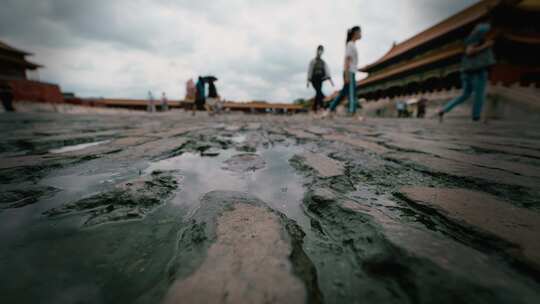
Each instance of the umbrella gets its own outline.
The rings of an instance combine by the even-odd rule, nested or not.
[[[213,82],[218,80],[219,79],[214,76],[206,76],[204,77],[203,78],[204,81]]]

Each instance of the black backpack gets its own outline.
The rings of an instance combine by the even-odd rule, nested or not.
[[[319,58],[317,58],[316,60],[315,58],[315,63],[313,67],[313,71],[312,76],[313,79],[322,79],[326,77],[325,65],[323,60]]]

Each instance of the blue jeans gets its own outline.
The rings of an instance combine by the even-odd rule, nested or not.
[[[351,72],[347,72],[349,73],[349,83],[344,84],[342,89],[336,98],[331,102],[330,107],[330,111],[334,111],[344,97],[348,96],[349,101],[349,105],[348,112],[351,113],[355,113],[357,109],[357,104],[358,104],[356,92],[356,86],[355,73]]]
[[[482,70],[470,73],[462,73],[461,75],[463,90],[462,95],[458,97],[447,103],[444,107],[442,111],[446,113],[452,110],[456,106],[462,103],[470,97],[474,92],[474,102],[472,112],[472,116],[473,120],[479,120],[480,118],[485,98],[485,89],[487,84],[488,76],[488,71],[484,69]]]

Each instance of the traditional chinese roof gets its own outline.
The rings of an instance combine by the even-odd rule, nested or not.
[[[395,44],[385,55],[375,62],[362,68],[361,71],[366,72],[370,72],[372,68],[398,56],[410,51],[436,38],[440,37],[475,21],[483,17],[497,5],[503,1],[500,0],[483,0],[448,18],[428,29],[398,44]]]
[[[32,70],[42,67],[41,65],[31,62],[25,59],[25,56],[31,55],[31,53],[17,49],[1,41],[0,42],[0,51],[4,52],[0,52],[0,61],[7,62]]]
[[[8,51],[9,52],[16,53],[22,55],[31,55],[31,53],[18,49],[15,48],[1,41],[0,42],[0,50]]]
[[[18,65],[19,66],[25,67],[27,69],[34,70],[42,66],[38,64],[30,62],[23,58],[19,58],[15,57],[0,55],[0,61],[7,62]]]
[[[397,65],[392,68],[359,81],[358,84],[362,86],[384,79],[388,78],[406,71],[431,64],[449,58],[459,55],[461,55],[464,51],[463,47],[459,45],[456,45],[445,49],[439,50],[428,55]]]
[[[518,5],[519,8],[532,11],[540,11],[540,1],[536,0],[522,0]]]

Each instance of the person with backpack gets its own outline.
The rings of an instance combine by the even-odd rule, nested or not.
[[[309,89],[309,84],[311,83],[316,92],[313,104],[313,110],[316,115],[318,111],[323,105],[324,97],[325,97],[322,91],[322,86],[325,80],[329,80],[333,87],[334,85],[330,73],[328,66],[324,60],[322,59],[322,55],[324,51],[324,47],[320,44],[317,48],[316,58],[312,59],[309,65],[308,72],[307,86]]]
[[[356,116],[359,103],[357,99],[356,88],[356,72],[358,68],[358,52],[356,46],[356,41],[360,40],[362,36],[362,32],[360,26],[355,26],[347,31],[344,67],[344,84],[342,89],[340,92],[331,103],[328,111],[323,115],[332,117],[337,107],[344,97],[348,97],[349,102],[348,111],[351,116]],[[362,120],[361,116],[359,119]]]
[[[488,80],[488,70],[495,62],[495,58],[492,50],[493,40],[487,40],[486,35],[490,32],[491,28],[490,23],[479,23],[465,41],[466,50],[461,63],[461,78],[463,90],[462,95],[448,102],[438,113],[440,122],[444,121],[442,117],[456,106],[462,103],[466,100],[474,93],[474,102],[472,110],[472,120],[479,122],[485,98],[485,91]]]

